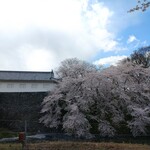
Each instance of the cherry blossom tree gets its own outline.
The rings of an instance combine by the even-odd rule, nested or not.
[[[59,74],[62,79],[54,90],[44,99],[43,103],[43,107],[41,111],[43,113],[43,117],[39,121],[51,128],[57,128],[61,127],[66,133],[77,136],[91,138],[93,133],[98,133],[102,136],[113,136],[118,133],[122,131],[122,125],[129,129],[133,136],[143,135],[147,133],[147,126],[150,126],[150,67],[144,68],[140,65],[135,64],[130,61],[123,63],[118,64],[118,66],[112,66],[108,68],[104,69],[100,71],[97,67],[86,62],[75,59],[69,59],[64,61],[63,62],[58,71]]]
[[[59,68],[58,69],[57,73],[60,78],[70,77],[73,78],[84,77],[85,74],[91,72],[96,71],[99,69],[96,66],[85,61],[79,60],[77,58],[73,58],[71,59],[67,59],[61,62],[61,64]]]
[[[87,120],[85,114],[82,112],[80,104],[83,101],[80,101],[82,93],[82,89],[81,85],[83,81],[83,77],[88,74],[92,72],[96,72],[98,70],[95,66],[83,61],[74,58],[72,59],[68,59],[62,62],[62,63],[57,72],[60,78],[62,78],[62,79],[54,91],[45,98],[43,102],[43,108],[41,112],[46,115],[44,115],[40,120],[42,122],[47,126],[51,127],[55,127],[57,128],[60,126],[68,133],[72,134],[76,136],[90,136],[90,125]]]
[[[142,66],[129,62],[125,64],[117,67],[121,69],[119,69],[122,73],[120,74],[120,78],[117,79],[121,81],[117,82],[119,83],[118,87],[115,92],[117,91],[121,94],[118,95],[120,100],[122,100],[119,102],[123,102],[125,110],[125,116],[129,116],[127,117],[129,118],[126,117],[126,122],[131,131],[134,136],[147,134],[146,133],[146,126],[150,126],[150,122],[149,121],[150,117],[148,111],[149,113],[150,91],[150,68],[143,68]],[[143,112],[141,111],[142,109],[143,111]]]
[[[150,5],[150,1],[146,0],[137,0],[137,5],[133,8],[128,11],[129,13],[140,10],[143,12],[147,10]]]

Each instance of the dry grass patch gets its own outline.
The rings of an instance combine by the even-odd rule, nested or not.
[[[21,150],[22,149],[22,145],[20,144],[14,144],[10,143],[12,144],[0,144],[0,150]]]
[[[149,145],[135,144],[114,143],[102,143],[86,142],[44,142],[46,143],[41,143],[29,144],[28,146],[29,150],[150,150],[150,146]]]
[[[40,143],[33,143],[27,144],[27,146],[25,150],[150,150],[150,146],[149,145],[135,144],[116,143],[107,143],[101,142],[103,143],[87,142],[44,142]],[[0,144],[0,150],[22,150],[22,148],[21,144]]]

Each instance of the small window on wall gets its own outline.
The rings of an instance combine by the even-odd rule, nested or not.
[[[47,83],[43,83],[43,88],[48,88],[49,86],[49,84]]]
[[[18,86],[20,86],[20,88],[26,88],[26,84],[24,83],[22,83]]]
[[[31,88],[37,88],[38,85],[36,83],[32,83],[34,84],[31,84]]]
[[[12,83],[8,83],[7,86],[7,88],[13,88],[14,84]]]

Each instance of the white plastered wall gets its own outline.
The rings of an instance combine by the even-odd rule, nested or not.
[[[52,82],[23,82],[19,81],[21,82],[17,81],[19,82],[11,81],[12,82],[6,81],[0,81],[0,92],[45,92],[53,90],[56,84]]]

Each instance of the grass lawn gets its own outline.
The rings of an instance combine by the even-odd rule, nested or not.
[[[3,138],[7,138],[14,137],[18,136],[18,134],[14,132],[10,131],[9,130],[4,128],[0,128],[0,139]],[[0,148],[0,150],[1,150],[1,149]]]
[[[103,143],[87,142],[43,142],[41,143],[32,143],[28,144],[26,150],[150,150],[150,146],[149,145],[135,144],[116,143],[107,143],[101,142]],[[21,150],[22,148],[21,144],[0,144],[0,150]]]

